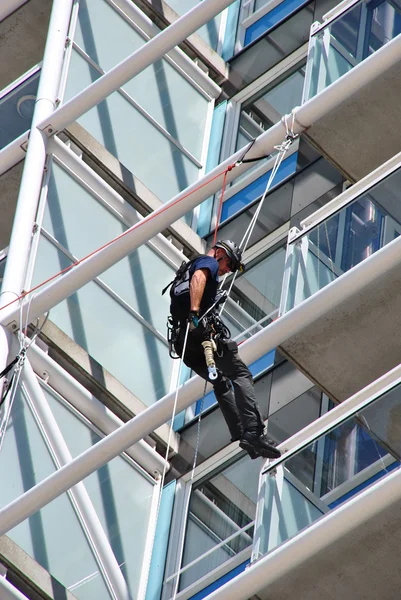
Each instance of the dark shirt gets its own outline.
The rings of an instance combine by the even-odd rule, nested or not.
[[[182,322],[188,318],[190,308],[190,282],[195,271],[201,269],[205,269],[209,270],[209,275],[207,279],[200,306],[200,315],[203,315],[213,303],[215,299],[218,287],[218,273],[219,265],[216,259],[210,256],[202,255],[195,260],[184,274],[182,278],[173,285],[170,292],[171,302],[171,313],[174,318]]]

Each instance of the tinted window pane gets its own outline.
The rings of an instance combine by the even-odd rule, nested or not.
[[[40,70],[32,76],[6,95],[0,99],[0,148],[3,148],[16,138],[26,131],[30,129],[35,103],[40,74]]]

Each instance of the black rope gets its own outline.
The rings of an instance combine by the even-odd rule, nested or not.
[[[18,354],[10,364],[6,366],[4,370],[0,373],[0,379],[7,375],[8,373],[12,368],[18,361],[20,357],[20,354]]]
[[[270,157],[271,155],[272,154],[268,154],[261,156],[257,157],[248,159],[245,159],[246,154],[248,153],[254,144],[256,140],[256,138],[254,138],[245,150],[241,158],[237,160],[237,164],[245,164],[259,161]],[[299,135],[288,132],[285,139],[292,142],[298,137],[298,136]]]
[[[21,360],[21,366],[26,354],[26,348],[23,348],[17,355],[10,364],[6,366],[4,370],[0,374],[0,379],[6,376],[15,365]],[[0,408],[4,403],[11,388],[15,373],[15,370],[11,377],[7,388],[5,393],[0,401]]]
[[[7,397],[9,393],[13,383],[15,372],[12,375],[5,393],[0,401],[0,408],[1,408]]]
[[[244,159],[246,155],[250,150],[253,146],[256,140],[254,137],[245,149],[241,157],[241,158],[238,159],[237,164],[240,164],[244,162]]]
[[[262,156],[249,159],[243,159],[241,162],[241,164],[245,164],[260,161],[258,160],[262,160],[271,156],[272,155],[268,154]]]

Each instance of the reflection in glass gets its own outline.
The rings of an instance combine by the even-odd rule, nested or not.
[[[401,33],[401,8],[398,2],[387,0],[379,2],[372,0],[358,3],[345,12],[314,36],[313,49],[309,55],[311,73],[309,89],[306,90],[305,99],[309,99],[342,76],[367,57],[382,47]]]
[[[401,405],[400,384],[352,415],[323,435],[317,438],[308,446],[286,460],[278,468],[277,475],[265,473],[265,497],[263,507],[260,547],[261,555],[271,550],[279,544],[291,537],[323,515],[387,474],[392,470],[399,467],[401,455]],[[280,492],[277,487],[278,481],[283,477]]]
[[[252,523],[255,517],[258,483],[258,475],[260,467],[257,461],[251,461],[249,457],[245,457],[196,485],[193,489],[190,502],[182,567],[188,564],[236,532]],[[180,580],[180,589],[183,589],[245,549],[252,545],[253,528],[251,527],[244,532],[239,533],[236,537],[182,573]]]
[[[167,343],[155,330],[164,333],[169,307],[168,295],[160,297],[160,289],[173,278],[175,270],[151,245],[143,245],[103,273],[100,281],[91,282],[51,310],[50,320],[80,346],[102,367],[108,371],[148,406],[163,396],[169,388],[171,369]],[[111,209],[100,202],[67,171],[54,162],[48,188],[48,201],[43,220],[43,226],[34,273],[34,281],[38,283],[70,266],[73,258],[81,258],[125,231],[126,226]]]
[[[88,542],[68,496],[64,493],[7,533],[11,539],[67,588],[72,589],[75,596],[80,600],[90,600],[94,598],[107,599],[111,597],[106,587]],[[19,390],[15,398],[0,457],[0,506],[4,507],[30,489],[55,471],[55,465],[37,424],[28,406],[26,397]]]
[[[129,459],[123,455],[115,458],[85,479],[85,486],[107,537],[129,587],[132,598],[138,597],[139,588],[145,561],[145,551],[154,491],[154,481]],[[54,393],[48,388],[44,388],[44,393],[73,458],[81,454],[100,440],[101,436],[88,426],[70,406],[67,402]]]
[[[281,291],[285,260],[285,248],[281,247],[272,252],[266,253],[253,262],[244,273],[237,277],[230,297],[237,302],[246,312],[252,316],[255,321],[259,321],[276,310],[279,306],[280,302]],[[263,326],[267,326],[272,321],[266,321]]]
[[[268,129],[275,123],[279,121],[282,116],[290,113],[293,108],[301,103],[305,73],[304,65],[303,67],[294,72],[279,83],[275,82],[274,87],[269,86],[256,94],[242,105],[236,149],[237,150],[243,147],[253,139]]]
[[[400,235],[401,229],[401,215],[399,199],[399,191],[401,183],[401,171],[400,169],[379,183],[367,192],[305,234],[294,247],[288,290],[287,310],[309,297],[335,279],[373,254]]]

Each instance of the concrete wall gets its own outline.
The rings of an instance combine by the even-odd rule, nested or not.
[[[8,85],[36,64],[42,60],[47,32],[52,0],[30,0],[27,4],[0,23],[0,54],[2,58],[0,62],[0,90]]]

